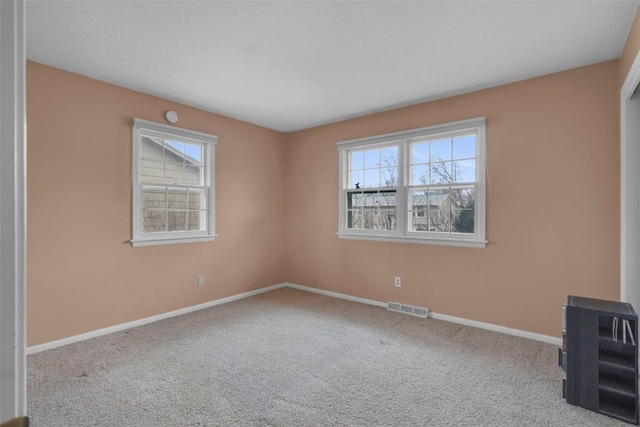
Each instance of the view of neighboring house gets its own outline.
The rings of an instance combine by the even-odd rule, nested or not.
[[[202,156],[201,147],[181,142],[167,140],[157,137],[146,136],[142,138],[141,181],[145,183],[142,194],[143,226],[145,233],[173,231],[200,230],[203,223],[202,213],[203,201],[203,191],[197,188],[202,186],[203,179]]]
[[[474,206],[473,192],[467,190],[447,187],[443,189],[413,191],[411,204],[411,208],[408,212],[408,217],[412,224],[412,230],[418,232],[422,231],[437,232],[457,232],[464,233],[473,232]],[[349,228],[359,229],[396,230],[396,190],[355,190],[349,192],[347,197],[348,213],[347,223]]]

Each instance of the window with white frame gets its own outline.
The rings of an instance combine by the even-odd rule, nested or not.
[[[214,167],[216,136],[134,118],[133,125],[133,160],[132,164],[133,190],[133,246],[138,246],[214,240],[214,222],[215,218]]]
[[[479,247],[485,247],[485,117],[338,143],[340,162],[339,238],[401,241],[421,243]]]

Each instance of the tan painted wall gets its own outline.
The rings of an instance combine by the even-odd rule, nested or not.
[[[559,337],[560,306],[568,293],[617,300],[619,281],[619,196],[618,61],[612,61],[509,85],[288,134],[283,134],[31,62],[27,66],[28,148],[28,346],[35,345],[286,281],[383,301],[393,300],[427,307],[436,312]],[[338,141],[447,122],[487,115],[487,146],[490,184],[487,212],[488,248],[480,249],[344,240],[337,239]],[[220,236],[215,242],[136,248],[127,243],[131,233],[130,204],[131,117],[163,122],[162,113],[173,108],[181,114],[180,126],[217,135],[217,231]],[[205,274],[206,286],[199,288],[194,285],[198,274]],[[395,275],[403,277],[402,289],[392,287]]]
[[[284,281],[284,136],[280,133],[38,64],[30,61],[27,65],[28,160],[28,346],[35,345],[158,314],[263,287]],[[163,123],[163,112],[174,108],[180,115],[178,126],[218,135],[216,181],[216,228],[219,238],[213,242],[134,248],[127,242],[131,236],[131,118],[136,117]],[[196,275],[205,275],[206,286],[196,287]]]
[[[640,13],[637,11],[633,22],[628,34],[622,54],[620,58],[619,75],[619,87],[622,87],[629,71],[637,55],[638,51],[640,51]]]
[[[288,134],[286,156],[287,174],[286,251],[287,281],[385,302],[390,300],[427,307],[435,312],[560,337],[561,306],[568,294],[609,299],[619,299],[619,124],[618,61],[611,61],[526,81]],[[365,241],[343,240],[337,238],[338,141],[477,117],[487,116],[487,144],[489,187],[487,205],[487,248],[481,249]],[[402,288],[393,288],[393,276],[402,276]]]

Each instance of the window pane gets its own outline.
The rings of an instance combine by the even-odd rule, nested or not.
[[[351,192],[347,193],[347,204],[348,208],[367,207],[371,208],[376,207],[396,207],[396,191],[368,192]]]
[[[348,193],[347,194],[347,204],[348,208],[350,208],[363,207],[365,203],[365,195],[360,192],[350,192]]]
[[[354,169],[364,169],[364,152],[362,151],[353,151],[351,152],[350,153],[350,163],[349,168],[353,170]]]
[[[398,154],[398,146],[389,146],[381,149],[382,166],[397,166]]]
[[[364,196],[364,206],[369,208],[378,207],[380,202],[378,193],[366,193],[362,196]]]
[[[143,188],[142,195],[142,205],[144,209],[166,209],[166,193],[165,189]]]
[[[184,149],[184,143],[166,140],[165,141],[164,159],[165,165],[165,172],[164,170],[165,183],[169,183],[184,184],[183,173],[185,157]]]
[[[420,163],[425,163],[429,162],[429,142],[421,142],[419,143],[415,143],[411,144],[411,164]]]
[[[365,176],[364,179],[364,185],[361,185],[361,187],[371,188],[380,187],[380,169],[368,169],[364,171]]]
[[[206,207],[204,190],[184,189],[172,189],[167,192],[163,189],[148,188],[143,190],[143,228],[145,232],[201,230],[205,229]],[[190,222],[187,225],[187,216]]]
[[[162,140],[158,138],[154,138],[143,136],[141,139],[141,143],[140,147],[142,159],[148,159],[162,161],[163,157],[163,145]]]
[[[361,210],[348,210],[347,215],[347,228],[356,229],[364,229],[364,217]]]
[[[431,156],[430,158],[431,162],[451,160],[451,141],[450,137],[445,139],[433,140],[431,143]]]
[[[411,185],[430,184],[429,175],[429,166],[425,164],[423,165],[416,165],[411,167]]]
[[[412,231],[427,231],[427,225],[428,193],[424,190],[410,191],[410,206],[409,204],[410,219],[409,223]]]
[[[393,192],[369,193],[364,193],[365,201],[364,206],[369,207],[395,207],[396,205],[395,195],[396,195],[395,191]]]
[[[475,231],[474,217],[475,211],[475,187],[455,187],[451,189],[451,205],[452,209],[451,214],[451,231],[461,233],[474,233]]]
[[[466,182],[476,182],[476,164],[475,160],[462,160],[453,162],[453,182],[459,183]]]
[[[348,188],[356,188],[356,183],[360,187],[364,187],[364,171],[362,170],[357,170],[359,171],[354,171],[350,172],[350,176],[349,181]]]
[[[204,201],[204,192],[202,191],[190,189],[188,195],[188,210],[197,210],[205,208]]]
[[[398,178],[398,160],[399,146],[392,146],[372,148],[366,150],[354,151],[349,152],[348,188],[356,188],[356,184],[359,184],[358,188],[372,188],[397,186]]]
[[[397,167],[382,168],[382,180],[381,184],[385,187],[394,187],[398,185],[397,177],[398,175],[397,171]]]
[[[189,185],[203,185],[204,181],[204,168],[200,166],[190,165],[192,164],[185,164],[183,176],[182,184]]]
[[[167,231],[186,231],[186,211],[168,211],[167,216]]]
[[[203,148],[201,145],[191,144],[185,144],[185,151],[187,163],[188,164],[196,166],[201,166],[203,157]]]
[[[451,231],[459,233],[467,233],[474,234],[474,209],[464,209],[462,210],[452,210],[451,215]]]
[[[425,190],[416,190],[410,192],[410,210],[424,210],[428,208],[428,192]]]
[[[362,229],[366,229],[371,230],[375,229],[374,224],[376,219],[377,213],[378,212],[374,209],[363,209],[361,212]]]
[[[424,232],[428,231],[428,222],[427,211],[413,211],[411,217],[410,226],[412,231]]]
[[[389,231],[396,230],[396,213],[395,209],[380,209],[376,216],[374,220],[374,229],[384,230]]]
[[[188,230],[192,231],[197,230],[204,230],[204,212],[198,211],[188,211]]]
[[[395,208],[397,204],[396,199],[396,191],[385,191],[381,192],[380,197],[381,202],[380,206]]]
[[[204,146],[196,144],[186,144],[180,142],[145,136],[141,140],[140,176],[143,182],[176,184],[199,185],[204,185]]]
[[[444,210],[431,210],[428,212],[429,226],[429,232],[443,232],[448,233],[450,230],[450,214],[448,209]]]
[[[172,141],[168,139],[165,139],[164,143],[166,144],[164,148],[177,153],[180,157],[184,157],[184,142],[176,141]]]
[[[155,139],[144,137],[141,140],[141,155],[139,167],[141,180],[147,182],[155,182],[159,183],[163,182],[163,158],[161,141],[159,142]]]
[[[347,204],[348,208],[347,213],[347,228],[357,229],[380,230],[396,230],[396,191],[383,191],[381,192],[351,192],[347,194],[348,199]]]
[[[451,189],[451,203],[453,208],[458,208],[463,209],[470,208],[474,208],[475,202],[475,187],[455,187]]]
[[[140,175],[141,181],[151,183],[163,183],[163,162],[154,160],[145,159],[141,159],[139,167],[140,167]]]
[[[381,167],[380,166],[380,150],[381,149],[378,148],[374,149],[370,149],[365,151],[364,154],[365,168]]]
[[[452,162],[437,162],[431,164],[431,184],[445,184],[454,182],[452,174]]]
[[[448,210],[450,195],[450,189],[428,189],[428,209],[437,209],[439,210],[444,209]]]
[[[187,206],[187,189],[183,190],[172,190],[168,192],[168,209],[175,209],[186,210]]]
[[[475,134],[471,134],[453,138],[453,159],[461,159],[476,158],[476,138]]]
[[[166,210],[156,210],[142,209],[142,219],[143,231],[144,233],[165,232],[166,230]]]
[[[396,229],[396,225],[395,210],[389,209],[366,208],[358,211],[352,211],[352,228],[372,230],[385,230],[387,231]]]
[[[165,170],[164,171],[164,182],[170,184],[174,183],[175,184],[183,184],[183,164],[181,161],[180,163],[173,161],[165,161],[164,166]]]

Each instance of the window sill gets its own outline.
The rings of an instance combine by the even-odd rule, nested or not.
[[[213,241],[218,235],[212,235],[210,236],[189,237],[185,238],[173,238],[151,239],[144,239],[132,240],[130,241],[131,245],[135,247],[148,246],[163,245],[172,244],[189,243],[202,242]]]
[[[400,236],[377,235],[373,234],[338,233],[337,234],[340,239],[360,240],[381,241],[400,243],[408,243],[434,245],[464,247],[481,248],[485,248],[488,242],[484,240],[473,240],[449,238],[444,239]]]

